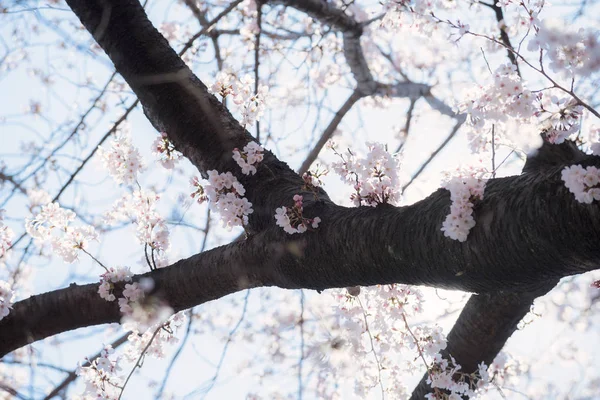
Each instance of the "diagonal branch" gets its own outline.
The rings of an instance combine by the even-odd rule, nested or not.
[[[320,152],[327,142],[333,135],[339,125],[345,116],[360,99],[362,97],[359,92],[355,90],[336,113],[328,125],[315,145],[311,150],[299,169],[298,173],[302,174],[308,171],[313,162],[318,158]]]
[[[193,74],[164,38],[152,25],[139,3],[134,0],[69,0],[69,4],[90,32],[96,32],[102,22],[106,27],[96,39],[112,60],[119,71],[139,98],[146,115],[157,130],[166,132],[177,148],[205,175],[207,170],[231,171],[247,189],[246,196],[253,205],[254,212],[250,217],[250,230],[258,231],[274,223],[274,210],[299,193],[304,181],[284,163],[267,151],[258,171],[254,176],[244,176],[231,156],[234,148],[241,148],[253,138],[238,122],[218,99],[208,92],[207,86]],[[105,8],[111,10],[109,19],[103,18]],[[280,187],[279,191],[271,191],[272,187]],[[327,199],[326,193],[322,193],[322,198]]]
[[[207,251],[177,262],[171,266],[136,277],[150,277],[155,281],[156,293],[177,312],[244,289],[262,286],[276,286],[289,289],[303,288],[321,290],[329,288],[395,283],[422,285],[481,293],[508,292],[534,292],[565,276],[600,268],[600,252],[596,238],[600,236],[600,205],[577,204],[560,179],[561,166],[544,171],[488,181],[484,199],[475,207],[474,216],[477,223],[464,243],[445,238],[440,229],[449,209],[449,193],[445,190],[438,190],[426,199],[409,206],[397,208],[390,206],[347,208],[324,202],[316,204],[314,208],[323,221],[318,230],[297,236],[286,235],[280,228],[272,227],[241,241]],[[32,342],[65,331],[86,326],[119,321],[120,315],[117,305],[98,297],[96,284],[81,286],[73,284],[67,288],[35,296],[17,303],[8,317],[0,321],[0,355]],[[599,157],[590,156],[581,164],[600,166]]]
[[[474,295],[469,299],[457,321],[448,336],[447,348],[440,353],[446,360],[452,356],[461,367],[461,372],[467,374],[477,372],[479,363],[483,362],[489,366],[495,357],[515,330],[520,320],[529,312],[535,298],[543,295],[553,288],[556,282],[549,282],[546,286],[532,292],[522,293],[503,293]],[[431,391],[431,387],[427,382],[428,376],[427,372],[411,395],[411,400],[423,399]]]

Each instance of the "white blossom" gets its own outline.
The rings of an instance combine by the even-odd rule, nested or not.
[[[0,281],[0,320],[6,317],[9,313],[11,308],[14,300],[14,291],[9,283],[4,281]]]
[[[78,259],[80,250],[86,250],[89,246],[89,242],[99,239],[94,227],[86,225],[78,226],[70,226],[75,219],[76,215],[73,211],[61,208],[59,204],[55,203],[49,203],[41,207],[39,212],[31,218],[27,218],[25,226],[27,233],[39,242],[51,244],[52,251],[63,259],[66,263],[72,263]]]
[[[265,85],[259,85],[255,94],[255,81],[250,75],[246,74],[238,81],[232,73],[224,72],[220,72],[216,77],[216,81],[210,86],[213,93],[219,94],[224,98],[230,95],[235,105],[239,107],[241,114],[241,125],[248,126],[253,124],[263,116],[267,106],[269,88]]]
[[[242,151],[236,148],[233,150],[233,154],[232,158],[237,162],[241,169],[243,174],[248,175],[253,175],[257,172],[256,165],[263,160],[263,154],[264,150],[262,146],[255,142],[249,142],[243,149]]]
[[[10,227],[4,225],[4,215],[7,211],[3,209],[0,209],[0,259],[5,256],[7,251],[12,245],[12,240],[14,236],[14,233]]]
[[[155,140],[152,145],[153,155],[157,157],[159,162],[164,168],[169,169],[173,169],[175,165],[183,156],[183,154],[176,150],[173,144],[170,140],[165,132],[161,132],[159,136]]]
[[[476,225],[475,221],[472,215],[475,200],[479,200],[483,199],[486,180],[482,178],[484,173],[480,170],[470,169],[472,170],[458,170],[456,175],[450,179],[442,186],[449,191],[451,200],[450,213],[444,221],[441,229],[446,237],[462,242],[466,241],[470,229]]]
[[[281,227],[287,234],[302,233],[306,232],[309,226],[313,229],[317,229],[321,221],[321,217],[309,218],[303,217],[303,196],[299,195],[295,195],[293,198],[294,202],[294,207],[286,207],[284,206],[277,208],[274,216],[276,220],[276,225]]]
[[[577,201],[582,203],[589,204],[595,200],[600,202],[600,171],[597,167],[591,166],[584,168],[580,165],[571,165],[573,166],[566,167],[562,170],[561,177],[569,191],[574,194]]]
[[[144,168],[144,163],[138,149],[133,146],[128,128],[126,127],[117,132],[115,138],[106,148],[102,146],[98,146],[98,154],[102,162],[104,167],[112,178],[119,184],[124,183],[129,185],[136,181],[138,175]]]
[[[336,152],[334,143],[329,145],[341,160],[332,164],[333,169],[341,176],[343,180],[354,185],[355,190],[350,199],[358,206],[362,205],[375,206],[386,203],[394,205],[400,200],[401,184],[399,171],[400,163],[397,155],[391,155],[387,150],[385,145],[380,143],[366,143],[369,151],[366,157],[358,157],[349,150],[343,154]]]
[[[201,186],[198,179],[193,178],[191,182],[194,186],[195,190],[192,194],[192,198],[201,193],[198,197],[199,203],[207,199],[209,202],[211,209],[219,213],[224,227],[230,229],[235,226],[243,226],[248,224],[248,216],[253,212],[252,205],[243,195],[245,194],[245,189],[231,172],[219,173],[215,170],[208,170],[208,184],[204,187]]]

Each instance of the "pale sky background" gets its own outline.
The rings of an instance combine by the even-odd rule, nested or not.
[[[48,90],[26,70],[16,70],[0,76],[0,135],[3,161],[8,165],[22,158],[21,143],[41,140],[36,131],[49,132],[48,126],[56,127],[56,123],[23,114],[33,99],[42,102],[55,122],[69,118],[75,119],[89,106],[92,93],[69,83],[89,76],[100,86],[106,82],[113,68],[102,52],[95,63],[76,52],[71,52],[66,60],[77,65],[74,69],[55,76],[55,84]],[[191,393],[200,384],[211,379],[228,331],[234,326],[242,311],[243,292],[200,306],[200,313],[219,320],[220,328],[217,334],[210,331],[190,338],[171,374],[168,389],[174,390],[177,398],[202,399],[202,393]],[[188,193],[187,179],[196,172],[187,161],[180,163],[181,167],[173,172],[154,166],[149,147],[157,134],[138,108],[129,117],[134,140],[150,167],[139,179],[143,188],[160,187],[171,180],[175,184],[161,197],[160,208],[168,220],[176,219],[183,213],[199,226],[204,226],[204,206],[192,204],[181,209],[177,204],[179,195]],[[527,358],[538,359],[536,376],[546,376],[556,382],[585,381],[576,362],[558,371],[544,364],[544,358],[559,345],[563,334],[572,332],[574,327],[564,323],[557,325],[551,315],[535,319],[525,330],[516,332],[507,344],[509,352]],[[351,145],[354,150],[363,151],[365,140],[389,142],[392,148],[397,143],[393,127],[403,125],[408,100],[395,100],[387,111],[364,107],[348,116],[340,128],[350,134],[339,143]],[[60,335],[64,348],[53,347],[56,338],[49,338],[32,346],[42,352],[40,359],[72,369],[86,356],[96,353],[103,343],[109,343],[121,334],[121,329],[114,325],[80,329]],[[120,188],[103,172],[98,162],[90,162],[78,177],[80,190],[70,189],[61,197],[61,203],[70,206],[83,205],[88,214],[100,214],[108,210],[114,199],[127,192],[124,187]],[[33,294],[64,287],[71,282],[83,283],[94,282],[102,270],[83,256],[80,262],[68,266],[56,258],[51,262],[32,257],[35,273],[32,285]],[[409,176],[444,139],[453,125],[448,119],[426,111],[413,121],[412,135],[404,153],[403,163]],[[242,359],[251,358],[257,347],[239,341],[231,344],[217,383],[206,399],[241,399],[258,384],[250,371],[240,372],[237,368]],[[134,228],[128,227],[109,234],[92,246],[93,254],[99,254],[103,262],[110,265],[130,265],[135,272],[146,272],[139,263],[143,253],[132,234]],[[403,202],[409,204],[421,198],[439,186],[442,171],[452,169],[469,159],[467,141],[464,134],[459,134],[425,172],[426,181],[412,186],[406,193]],[[314,107],[308,116],[293,112],[286,114],[285,129],[274,123],[272,131],[289,133],[288,147],[267,143],[267,147],[296,169],[305,155],[292,148],[303,143],[314,124]],[[122,113],[122,107],[101,118],[96,114],[88,119],[91,132],[79,136],[81,149],[74,150],[83,157]],[[56,42],[56,32],[41,35],[29,55],[33,64],[49,74],[52,64],[66,53],[56,54],[47,44]],[[173,261],[196,253],[202,238],[183,228],[172,228]],[[7,218],[18,236],[26,213],[23,197],[15,196],[10,202],[0,207],[9,210]],[[260,321],[261,293],[270,292],[276,299],[280,292],[276,289],[258,289],[251,292],[246,321],[237,333],[242,337],[247,321]],[[179,19],[179,7],[174,2],[150,1],[150,14],[154,21]],[[124,399],[149,398],[156,390],[136,373],[125,391]],[[159,382],[176,346],[162,360],[146,359],[140,373]],[[343,186],[332,171],[325,179],[325,188],[336,201],[346,205],[351,188]],[[586,356],[593,360],[600,356],[598,333],[574,331],[572,335],[585,345]],[[26,371],[38,386],[47,382],[48,391],[64,376],[38,368]],[[464,297],[461,293],[427,290],[427,308],[434,312],[442,303],[438,298],[454,298],[457,302]],[[71,11],[42,10],[29,13],[29,22],[43,25],[55,17],[66,15]],[[350,92],[340,88],[331,90],[325,105],[336,111]],[[296,371],[282,371],[273,382],[285,388],[296,384]],[[224,243],[240,233],[221,230],[209,241],[209,248]],[[194,70],[206,83],[210,83],[215,68],[211,66]],[[83,51],[92,42],[87,31],[69,39],[81,44]],[[447,335],[458,313],[452,317],[438,321]],[[9,26],[0,26],[0,38],[10,46]],[[313,135],[317,137],[332,116],[325,114]],[[500,172],[506,175],[519,172],[520,165],[516,162]],[[59,164],[73,170],[78,162],[57,158]],[[53,196],[58,188],[56,182],[43,188]],[[83,387],[80,381],[69,393],[79,393]],[[421,374],[406,383],[411,390]],[[305,291],[308,300],[318,296],[316,292]],[[6,185],[0,197],[2,202],[11,185]],[[122,102],[129,106],[135,97],[129,96]],[[194,324],[194,329],[203,329],[203,320]],[[212,59],[211,50],[207,50],[204,59]],[[427,107],[421,99],[418,104],[424,111]],[[507,398],[521,398],[506,392]],[[281,303],[282,310],[293,306]],[[269,112],[277,113],[276,103]],[[184,324],[178,336],[183,337]],[[24,393],[39,398],[40,394]],[[490,56],[489,63],[498,61]],[[497,159],[505,158],[501,151]],[[460,42],[455,52],[460,53]],[[441,87],[442,93],[450,89]]]

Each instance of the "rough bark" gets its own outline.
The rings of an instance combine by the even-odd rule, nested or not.
[[[454,326],[448,336],[448,347],[440,353],[446,358],[454,357],[461,366],[461,372],[468,374],[476,372],[481,361],[489,366],[504,344],[517,328],[518,323],[529,312],[535,298],[543,295],[553,287],[555,283],[549,281],[547,285],[535,291],[524,293],[489,293],[471,296]],[[427,383],[428,375],[427,372],[412,393],[411,400],[419,400],[432,391],[431,386]],[[456,359],[457,354],[460,358]]]
[[[595,269],[600,265],[600,248],[596,245],[600,232],[600,206],[578,204],[560,181],[560,167],[548,171],[492,180],[487,185],[485,197],[475,208],[476,225],[472,230],[467,241],[462,243],[445,238],[439,229],[449,209],[449,194],[444,189],[413,205],[399,208],[390,206],[345,208],[324,201],[315,203],[312,211],[324,221],[317,231],[298,236],[286,235],[280,228],[271,227],[244,240],[214,249],[180,261],[167,268],[143,275],[153,278],[161,296],[177,311],[250,287],[263,286],[317,289],[391,283],[416,284],[481,293],[510,292],[534,292],[565,276]],[[85,326],[119,321],[118,308],[97,296],[97,285],[73,286],[44,294],[16,303],[10,315],[0,322],[0,354],[4,354],[30,342],[67,330]],[[598,158],[590,158],[596,165],[600,165]]]

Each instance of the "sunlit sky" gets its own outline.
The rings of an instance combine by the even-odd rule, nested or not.
[[[0,138],[2,145],[2,163],[10,167],[24,164],[23,144],[33,142],[51,148],[61,141],[72,126],[60,126],[65,120],[77,121],[96,93],[78,85],[89,77],[101,88],[112,74],[112,66],[103,52],[93,57],[86,56],[92,43],[87,31],[71,37],[67,26],[61,33],[44,27],[54,18],[72,18],[62,3],[61,10],[42,9],[27,13],[28,23],[39,27],[42,33],[27,51],[29,61],[55,81],[51,86],[43,86],[28,67],[0,74]],[[246,293],[242,292],[198,307],[194,330],[171,374],[168,389],[176,398],[203,399],[212,378],[228,334],[240,318]],[[265,314],[265,309],[283,313],[299,311],[301,295],[276,289],[251,290],[245,318],[231,345],[215,386],[207,395],[206,399],[238,399],[253,391],[261,391],[254,367],[243,368],[247,361],[264,356],[260,345],[270,346],[262,336],[254,343],[240,339],[272,316]],[[554,311],[541,307],[547,313],[513,335],[506,346],[510,353],[535,361],[535,376],[551,380],[558,386],[586,380],[586,371],[581,371],[578,358],[557,370],[547,362],[568,334],[570,339],[585,344],[575,355],[593,360],[600,356],[597,333],[578,330],[567,322],[556,323]],[[317,138],[332,116],[350,93],[352,79],[342,78],[341,83],[329,89],[327,99],[319,106],[313,88],[299,92],[310,99],[312,106],[288,111],[271,104],[263,126],[282,138],[265,142],[265,146],[296,169],[303,161],[309,141]],[[129,118],[133,140],[147,161],[148,169],[139,179],[140,186],[161,192],[160,211],[171,222],[182,220],[203,228],[206,220],[206,208],[188,201],[188,179],[198,172],[185,160],[173,171],[164,170],[154,162],[150,146],[157,134],[138,107]],[[385,110],[363,103],[346,117],[339,129],[346,135],[336,138],[338,145],[362,152],[366,141],[385,141],[393,149],[398,145],[398,128],[403,126],[408,99],[393,100]],[[122,328],[114,325],[77,329],[33,344],[41,360],[72,370],[79,362],[122,334]],[[55,159],[58,171],[52,171],[44,188],[53,196],[65,179],[64,167],[70,172],[86,156],[119,116],[136,98],[132,95],[116,94],[108,98],[109,111],[105,116],[94,110],[87,121],[88,131],[66,147]],[[115,199],[127,192],[126,187],[118,187],[103,170],[97,159],[87,164],[77,179],[78,185],[67,190],[60,200],[61,204],[82,210],[81,219],[88,222],[107,211]],[[411,134],[402,154],[403,172],[410,177],[449,133],[453,124],[452,120],[431,110],[423,100],[419,100]],[[86,257],[68,266],[59,259],[33,257],[29,263],[35,268],[30,293],[39,293],[67,286],[70,282],[85,283],[96,282],[102,270]],[[478,159],[469,154],[466,136],[460,132],[404,194],[403,204],[413,203],[439,187],[443,172]],[[134,227],[124,227],[106,234],[91,249],[108,265],[130,265],[136,273],[145,272],[142,249],[133,235]],[[146,360],[125,391],[124,399],[151,398],[157,390],[143,376],[160,383],[164,370],[177,346],[172,347],[165,360]],[[427,295],[426,312],[421,319],[427,321],[433,319],[448,333],[458,313],[437,319],[449,299],[455,302],[454,309],[458,310],[467,297],[464,293],[425,289]],[[455,74],[455,87],[440,82],[433,92],[455,105],[461,92],[474,81],[483,82],[489,75],[483,57],[473,57],[471,70]],[[171,230],[173,247],[170,257],[172,261],[197,253],[203,238],[201,233],[183,226],[173,226]],[[164,20],[176,21],[188,18],[189,13],[177,2],[149,1],[150,18],[158,25]],[[19,236],[28,213],[23,196],[16,196],[0,207],[8,210],[7,220]],[[23,369],[31,381],[49,391],[65,375],[39,368]],[[324,180],[326,189],[334,201],[347,205],[352,188],[343,185],[338,177],[331,173]],[[212,82],[215,70],[209,46],[198,58],[193,70],[204,82]],[[226,243],[240,234],[241,230],[227,232],[215,218],[207,248]],[[296,384],[296,371],[278,371],[275,379],[265,378],[265,385],[284,389]],[[461,60],[465,46],[473,46],[473,42],[465,40],[443,50],[448,59]],[[522,164],[513,155],[499,174],[506,175],[518,173]],[[304,84],[296,78],[297,70],[282,62],[281,75],[291,83]],[[53,46],[60,37],[70,45],[78,42],[80,50],[57,51]],[[26,113],[37,101],[51,120]],[[497,65],[504,61],[504,52],[487,55],[487,62]],[[235,62],[248,55],[245,47],[232,47]],[[329,294],[304,291],[308,304]],[[9,44],[11,26],[0,26],[0,38]],[[421,377],[420,373],[406,379],[410,389]],[[320,161],[330,163],[335,157],[323,152]],[[82,383],[78,382],[68,393],[82,392]],[[504,159],[510,150],[500,150],[497,159]],[[556,7],[556,17],[571,7]],[[577,305],[579,293],[573,292],[571,302]],[[5,185],[0,200],[12,189]],[[525,77],[535,79],[531,71],[524,71]],[[24,393],[38,399],[40,393]],[[19,293],[19,300],[29,294]],[[504,393],[508,399],[514,394]]]

